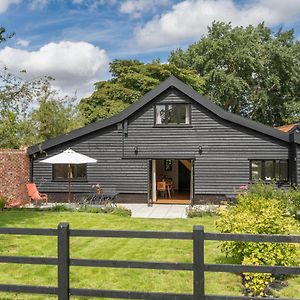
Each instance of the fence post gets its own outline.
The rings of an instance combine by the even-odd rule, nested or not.
[[[60,223],[58,226],[58,262],[58,300],[69,300],[69,244],[69,224],[67,223]]]
[[[193,296],[194,300],[204,300],[205,298],[204,281],[204,227],[202,226],[194,226],[193,229]]]

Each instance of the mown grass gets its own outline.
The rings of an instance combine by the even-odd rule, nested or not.
[[[139,219],[102,214],[62,212],[13,211],[0,212],[0,227],[56,228],[59,222],[70,222],[70,228],[95,229],[147,230],[170,231],[192,231],[193,225],[203,225],[206,231],[212,232],[217,231],[215,227],[215,217],[205,216],[201,218],[186,219]],[[183,262],[192,262],[192,242],[182,240],[127,239],[90,238],[71,238],[71,257],[78,258],[133,260]],[[122,269],[71,267],[71,287],[126,290],[143,291],[153,291],[187,293],[192,293],[192,273],[181,271]],[[0,255],[43,256],[56,257],[56,237],[51,237],[4,235],[0,235]],[[50,266],[19,265],[14,264],[0,264],[0,284],[56,285],[57,275],[56,267]],[[206,291],[211,294],[241,295],[242,287],[239,275],[224,273],[207,273],[205,281]],[[217,263],[227,261],[219,248],[219,242],[207,241],[205,245],[205,262],[210,263]],[[299,289],[300,283],[299,278],[290,278],[288,287],[279,292],[282,296],[293,298],[300,295]],[[56,299],[54,296],[0,293],[0,299]]]

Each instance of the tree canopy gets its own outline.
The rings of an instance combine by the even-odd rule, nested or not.
[[[205,78],[205,94],[224,109],[272,126],[280,125],[290,122],[299,122],[300,98],[300,45],[295,40],[293,30],[284,31],[280,30],[275,34],[262,23],[257,26],[239,27],[234,27],[229,23],[215,22],[208,29],[208,34],[195,43],[189,46],[186,50],[178,49],[170,53],[169,62],[180,68],[186,68],[196,71],[200,76]]]
[[[229,23],[215,22],[208,29],[208,33],[197,42],[189,46],[186,50],[178,49],[170,53],[168,63],[162,64],[158,59],[148,64],[137,60],[115,60],[110,63],[110,71],[112,79],[95,83],[95,90],[90,97],[81,99],[79,105],[74,105],[75,99],[71,97],[61,97],[51,89],[48,76],[26,81],[12,74],[5,68],[0,73],[0,147],[6,147],[17,148],[21,145],[29,145],[62,134],[86,124],[115,115],[123,110],[166,79],[172,74],[200,93],[206,95],[217,104],[227,110],[266,124],[273,126],[299,122],[300,116],[300,45],[295,39],[293,30],[284,31],[280,29],[274,34],[263,23],[256,26],[234,27]],[[0,27],[0,44],[15,34],[7,34],[5,28]]]
[[[83,126],[83,120],[77,109],[77,105],[74,105],[75,98],[70,97],[61,97],[51,86],[52,77],[44,76],[28,80],[25,80],[23,75],[26,74],[26,70],[20,70],[20,74],[11,74],[5,65],[0,72],[0,148],[17,148],[24,146],[31,145],[67,132],[73,129]],[[0,27],[0,44],[13,37],[15,33],[7,34],[5,28]]]
[[[113,116],[123,110],[142,96],[173,74],[184,82],[191,86],[200,93],[203,93],[204,81],[202,77],[196,74],[196,72],[192,70],[182,69],[170,64],[162,64],[158,61],[153,61],[152,63],[146,64],[137,60],[116,60],[110,63],[110,71],[113,79],[102,81],[95,84],[95,90],[91,96],[81,100],[79,106],[81,111],[84,116],[87,124],[102,119]]]
[[[57,92],[50,87],[49,78],[43,77],[32,80],[25,81],[11,74],[4,70],[0,75],[3,84],[0,88],[0,148],[18,148],[21,146],[31,145],[67,132],[73,129],[83,126],[84,122],[79,113],[72,97],[65,97],[59,96]]]
[[[78,111],[76,104],[74,107],[75,98],[67,96],[62,97],[58,95],[58,92],[50,88],[48,84],[42,88],[40,95],[37,100],[38,104],[36,108],[32,109],[30,115],[29,122],[37,133],[38,133],[36,137],[33,132],[32,136],[35,136],[34,143],[40,142],[57,136],[68,132],[84,125],[84,122],[82,117]]]

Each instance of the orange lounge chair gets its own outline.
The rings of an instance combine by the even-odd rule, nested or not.
[[[43,194],[39,193],[39,192],[35,183],[27,183],[26,185],[28,193],[29,199],[30,197],[30,204],[31,202],[31,201],[35,201],[36,205],[38,201],[45,201],[47,205],[48,201],[48,196],[47,194]]]

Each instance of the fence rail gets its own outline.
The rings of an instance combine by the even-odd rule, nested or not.
[[[300,236],[270,235],[236,234],[214,233],[205,233],[203,226],[194,226],[193,232],[172,232],[138,231],[87,230],[69,229],[69,223],[60,223],[56,229],[9,228],[0,228],[0,234],[57,236],[57,258],[43,257],[0,256],[0,263],[28,264],[39,265],[53,265],[58,267],[58,278],[57,287],[49,286],[14,285],[4,284],[0,284],[0,291],[7,292],[12,292],[57,295],[59,300],[68,300],[72,296],[100,297],[130,299],[169,300],[225,300],[262,299],[257,297],[209,295],[206,294],[204,286],[205,272],[223,272],[242,273],[246,272],[255,273],[265,273],[295,275],[300,275],[300,267],[269,266],[222,264],[204,264],[204,240],[225,241],[263,242],[290,243],[300,243]],[[193,293],[190,294],[128,291],[70,288],[69,284],[70,266],[93,267],[150,269],[193,271]],[[169,262],[155,262],[120,260],[78,259],[70,258],[70,237],[89,237],[159,239],[193,240],[193,263]],[[274,298],[262,298],[265,300],[274,300]],[[282,298],[276,300],[288,300]]]

